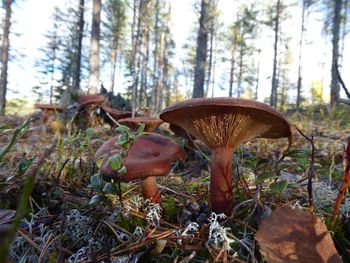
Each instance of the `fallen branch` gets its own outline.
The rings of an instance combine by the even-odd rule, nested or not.
[[[337,74],[337,76],[338,80],[346,94],[349,99],[350,99],[350,93],[345,84],[341,76],[339,71],[337,61],[335,65],[335,66]],[[341,101],[341,99],[338,100]]]
[[[339,98],[339,102],[349,105],[350,105],[350,100]]]
[[[308,175],[308,182],[307,186],[309,201],[310,210],[313,211],[314,209],[314,205],[312,187],[312,179],[314,175],[315,159],[315,151],[314,140],[314,136],[310,136],[312,137],[310,138],[303,133],[297,126],[295,126],[297,130],[304,138],[310,142],[312,151],[311,152],[311,159],[310,164],[307,175]]]
[[[343,202],[345,195],[345,193],[349,186],[350,180],[350,136],[348,139],[347,146],[345,150],[345,156],[347,164],[345,169],[344,174],[343,182],[338,194],[334,208],[332,218],[333,225],[338,217],[338,216],[341,204]]]

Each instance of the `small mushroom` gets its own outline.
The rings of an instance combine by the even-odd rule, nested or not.
[[[129,111],[117,110],[119,109],[112,108],[108,106],[103,106],[102,109],[102,111],[111,115],[113,119],[118,120],[122,118],[132,117],[130,116],[133,114]],[[109,120],[109,118],[108,116],[106,120]],[[104,119],[106,118],[103,115]]]
[[[120,124],[128,126],[131,130],[136,131],[141,123],[145,124],[145,128],[144,131],[149,132],[154,132],[163,122],[162,120],[158,118],[146,117],[137,117],[133,118],[125,118],[121,119],[118,121]]]
[[[51,113],[57,112],[61,112],[65,109],[64,107],[59,105],[43,104],[35,104],[35,108],[41,109],[44,112],[43,121],[45,123],[47,122]]]
[[[175,124],[179,126],[206,144],[212,150],[211,163],[211,179],[210,183],[211,201],[212,208],[214,212],[219,213],[231,214],[233,202],[232,175],[232,159],[233,151],[241,144],[255,137],[272,138],[288,137],[291,144],[291,130],[289,122],[277,111],[266,104],[251,100],[228,98],[197,98],[180,102],[170,106],[161,112],[160,118],[167,122]]]
[[[127,155],[122,162],[127,168],[127,172],[122,176],[121,181],[128,182],[137,179],[141,179],[142,191],[144,199],[150,199],[152,203],[160,203],[160,192],[157,188],[156,179],[157,176],[164,176],[168,174],[171,169],[171,163],[176,160],[184,160],[185,156],[183,149],[177,145],[170,139],[159,134],[151,133],[152,134],[140,136],[130,148]],[[103,177],[109,179],[115,179],[117,175],[115,173],[109,166],[108,159],[122,149],[117,144],[116,146],[117,137],[113,137],[102,145],[95,154],[94,159],[95,161],[104,156],[100,171],[101,171]]]
[[[79,128],[84,129],[88,127],[95,127],[98,122],[98,121],[95,110],[97,109],[103,104],[107,102],[107,99],[103,96],[90,94],[92,95],[82,95],[78,97],[78,102],[80,106],[79,113],[80,114],[84,114],[82,115],[86,118],[77,118],[78,123],[77,123]]]
[[[79,103],[81,107],[86,107],[92,105],[100,105],[104,103],[107,99],[103,96],[99,95],[95,95],[92,94],[88,95],[82,95],[78,97],[78,103]]]

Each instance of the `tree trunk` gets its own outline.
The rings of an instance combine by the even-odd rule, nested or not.
[[[7,0],[3,1],[5,5],[5,16],[3,24],[2,46],[2,50],[1,57],[2,68],[0,76],[0,116],[5,115],[6,99],[7,86],[8,78],[7,80],[8,74],[9,50],[9,38],[11,21],[11,17],[12,9],[11,11],[12,0]]]
[[[166,26],[164,36],[164,45],[165,47],[163,53],[163,65],[164,63],[162,78],[163,93],[163,97],[161,99],[162,103],[161,104],[161,109],[162,109],[170,104],[171,97],[171,93],[169,79],[169,52],[171,48],[171,38],[170,34],[171,20],[170,13],[171,15],[171,3],[169,3],[168,10],[166,14]]]
[[[147,103],[147,96],[148,76],[148,71],[149,51],[149,46],[150,30],[148,21],[147,20],[147,25],[145,25],[144,39],[142,55],[142,64],[140,89],[139,96],[139,103],[140,107],[146,107]]]
[[[99,51],[100,53],[100,33],[101,11],[101,0],[93,0],[93,11],[92,15],[91,36],[90,48],[89,59],[89,72],[88,93],[94,94],[98,93],[99,78],[100,62]]]
[[[302,54],[304,37],[305,27],[305,19],[306,3],[307,5],[306,0],[303,0],[302,15],[301,26],[301,30],[299,44],[299,50],[298,67],[298,71],[297,90],[297,97],[296,106],[297,112],[299,112],[301,101],[301,97],[302,77]]]
[[[337,67],[339,56],[339,39],[340,31],[341,15],[340,17],[342,6],[342,0],[334,0],[334,12],[333,16],[332,33],[332,57],[331,78],[331,95],[330,93],[331,99],[331,105],[333,106],[338,104],[340,88],[338,84],[337,73],[336,67]]]
[[[231,49],[231,60],[230,70],[229,89],[229,97],[232,97],[233,93],[234,72],[235,66],[235,60],[237,45],[238,33],[237,24],[239,20],[240,9],[239,6],[239,0],[237,0],[236,3],[237,7],[235,8],[237,9],[236,14],[236,20],[234,24],[233,25],[232,34],[233,32],[233,37]]]
[[[209,56],[208,69],[207,85],[205,93],[205,97],[207,97],[207,93],[208,93],[211,80],[211,74],[213,66],[213,60],[214,44],[215,32],[214,25],[211,25],[210,32],[210,43]],[[212,16],[211,19],[214,19]]]
[[[153,61],[153,79],[152,100],[152,104],[156,111],[156,106],[158,103],[157,99],[159,91],[158,88],[158,84],[159,76],[157,68],[159,50],[158,52],[159,46],[159,24],[160,0],[157,0],[155,6],[155,12],[154,33],[154,40]]]
[[[111,91],[114,95],[115,76],[116,72],[117,56],[117,49],[115,48],[113,48],[111,54],[111,67],[110,84],[110,93]]]
[[[207,53],[208,37],[208,29],[209,7],[209,0],[202,0],[201,5],[201,12],[199,24],[199,30],[197,38],[196,61],[195,71],[194,75],[194,79],[193,98],[200,98],[204,96],[204,91],[205,73]]]
[[[239,71],[237,81],[237,98],[240,98],[242,89],[241,89],[243,73],[243,66],[244,50],[245,46],[241,44],[240,46],[239,55]]]
[[[270,99],[270,105],[275,108],[277,107],[277,77],[276,79],[277,73],[277,57],[278,51],[279,33],[279,29],[280,9],[280,4],[281,6],[280,0],[277,0],[276,9],[275,26],[274,31],[275,35],[274,42],[274,53],[273,66],[272,83]]]
[[[136,34],[133,40],[134,45],[133,46],[132,70],[133,79],[132,88],[132,117],[135,117],[137,104],[137,93],[138,81],[139,57],[138,53],[141,45],[141,33],[142,15],[143,5],[144,0],[140,0],[138,4],[138,10],[137,27]],[[138,1],[134,1],[135,4]],[[136,18],[136,14],[135,12],[135,16]]]
[[[74,69],[73,76],[73,81],[72,85],[74,90],[76,91],[80,89],[81,71],[81,66],[82,48],[82,44],[84,29],[84,20],[85,0],[80,0],[79,5],[79,11],[78,32],[78,40],[76,54],[76,63],[75,61],[76,68]]]

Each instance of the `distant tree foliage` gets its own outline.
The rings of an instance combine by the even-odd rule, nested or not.
[[[322,81],[322,89],[328,85],[323,79],[325,74],[321,74],[319,79],[311,80],[304,73],[309,69],[305,59],[308,55],[305,51],[313,44],[308,38],[311,29],[308,19],[320,11],[324,17],[327,47],[332,46],[332,65],[328,62],[330,49],[322,51],[324,55],[314,63],[323,64],[325,69],[331,68],[331,104],[336,105],[339,99],[340,93],[335,72],[336,61],[341,69],[347,31],[346,23],[349,4],[344,0],[276,0],[272,1],[262,0],[233,1],[226,3],[216,0],[198,0],[193,3],[195,19],[183,48],[185,55],[181,57],[174,53],[175,43],[172,33],[173,18],[181,15],[173,13],[172,7],[176,2],[169,0],[80,0],[72,1],[64,0],[66,4],[60,8],[56,8],[52,16],[52,27],[45,35],[48,43],[41,48],[42,58],[37,61],[38,75],[38,83],[32,88],[36,96],[53,103],[69,104],[76,93],[85,92],[96,93],[102,84],[107,88],[108,97],[119,93],[130,103],[133,114],[148,107],[156,113],[174,101],[188,97],[203,97],[216,96],[220,93],[229,96],[263,100],[275,108],[283,110],[289,107],[300,109],[309,102],[320,103],[324,99],[305,100],[315,94],[311,89],[313,82]],[[231,17],[223,19],[223,6],[232,8]],[[296,19],[300,19],[295,30],[290,31],[290,23]],[[266,69],[271,64],[270,70]]]

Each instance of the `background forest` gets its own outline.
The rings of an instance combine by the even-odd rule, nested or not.
[[[35,5],[29,0],[7,0],[3,3],[1,74],[1,112],[4,113],[5,98],[21,98],[32,104],[34,100],[68,105],[70,96],[63,96],[66,101],[61,101],[63,93],[71,94],[77,91],[95,93],[103,86],[109,92],[120,93],[132,103],[133,107],[141,108],[151,106],[156,112],[173,102],[190,97],[230,96],[257,99],[280,109],[296,108],[313,103],[338,103],[341,92],[337,81],[335,67],[337,61],[341,73],[350,65],[346,60],[346,54],[350,52],[346,47],[348,28],[348,1],[305,0],[251,1],[168,1],[164,0],[144,1],[111,0],[101,1],[58,1],[55,8],[54,1],[41,7],[48,13],[41,13],[40,1]],[[35,24],[30,22],[36,14],[48,22],[47,32],[37,32]],[[39,38],[40,45],[35,45],[36,39],[30,37],[31,33]],[[344,74],[345,83],[349,78]],[[33,25],[29,29],[25,24]],[[36,11],[27,9],[35,7]]]
[[[252,262],[338,263],[350,261],[350,97],[349,26],[350,0],[41,0],[2,0],[1,4],[0,61],[0,262],[175,262]]]

